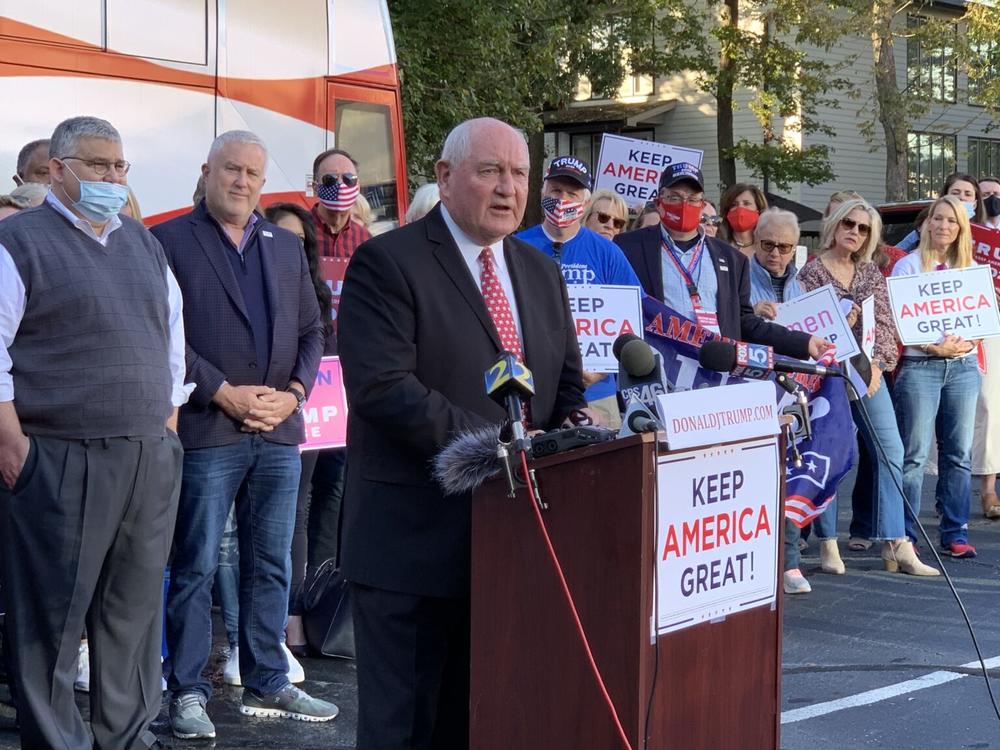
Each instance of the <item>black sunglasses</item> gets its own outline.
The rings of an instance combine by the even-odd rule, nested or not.
[[[350,173],[339,174],[335,173],[329,173],[321,176],[320,182],[325,186],[331,186],[340,180],[345,186],[352,187],[356,185],[358,181],[358,174]]]
[[[596,214],[597,219],[600,224],[605,224],[609,221],[612,221],[614,228],[620,230],[624,228],[626,224],[626,220],[618,218],[606,213],[598,212]]]
[[[871,225],[857,222],[849,218],[843,218],[840,223],[845,229],[850,230],[856,228],[861,236],[868,236],[871,230]]]
[[[708,215],[702,214],[700,221],[701,224],[717,227],[721,226],[723,219],[723,217],[716,215]]]

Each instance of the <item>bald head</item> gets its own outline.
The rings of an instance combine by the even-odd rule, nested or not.
[[[507,123],[491,118],[478,118],[461,123],[449,133],[436,169],[442,203],[456,223],[472,239],[483,246],[493,244],[517,229],[522,220],[526,204],[529,167],[528,149],[524,137]]]

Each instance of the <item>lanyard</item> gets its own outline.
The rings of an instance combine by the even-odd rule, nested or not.
[[[705,235],[701,236],[695,247],[691,259],[686,267],[681,260],[679,250],[669,236],[664,237],[662,246],[684,280],[694,308],[696,312],[700,309],[700,295],[694,277],[698,274],[705,247]]]

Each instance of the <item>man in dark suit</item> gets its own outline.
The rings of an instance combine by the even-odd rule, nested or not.
[[[188,379],[196,383],[195,395],[181,411],[178,431],[186,451],[167,609],[168,687],[173,692],[169,715],[174,734],[180,738],[215,737],[215,730],[204,708],[213,688],[202,674],[211,650],[211,593],[225,521],[235,499],[241,564],[239,655],[243,691],[242,713],[323,721],[336,717],[338,707],[312,698],[288,683],[288,664],[282,648],[289,590],[289,558],[300,469],[298,445],[304,437],[301,407],[314,382],[324,346],[319,308],[305,256],[297,237],[254,214],[264,182],[267,153],[263,142],[252,133],[231,130],[215,139],[203,169],[207,194],[192,212],[154,228],[183,292],[185,324],[191,329],[186,352]]]
[[[699,227],[705,201],[703,176],[699,169],[688,163],[677,163],[667,167],[661,175],[657,202],[661,223],[619,235],[614,240],[622,249],[647,292],[688,317],[726,337],[771,346],[779,353],[801,359],[817,358],[833,344],[824,339],[768,322],[754,313],[750,300],[750,278],[747,258],[729,245],[713,237],[707,237]]]
[[[536,394],[529,402],[533,427],[558,427],[573,410],[584,408],[579,349],[559,268],[537,250],[509,236],[521,224],[527,193],[530,158],[523,137],[507,125],[491,118],[461,123],[448,137],[436,168],[442,203],[425,218],[363,244],[354,255],[345,280],[338,333],[350,408],[347,482],[341,567],[352,585],[359,686],[358,750],[468,748],[470,556],[470,495],[445,497],[430,475],[429,462],[451,437],[477,426],[503,421],[506,412],[484,394],[483,375],[502,349],[519,350],[534,376]]]

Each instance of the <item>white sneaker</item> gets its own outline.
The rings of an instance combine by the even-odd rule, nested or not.
[[[290,683],[297,684],[305,681],[305,674],[302,665],[290,651],[285,643],[282,641],[281,646],[287,660],[289,668],[287,674]]]
[[[241,677],[239,663],[239,655],[238,646],[233,646],[231,649],[223,670],[223,682],[228,685],[241,686]]]
[[[794,569],[783,572],[783,589],[785,594],[805,594],[811,592],[811,587],[809,583],[801,573],[800,569]]]
[[[233,647],[223,670],[223,679],[224,683],[235,686],[242,686],[239,665],[239,652],[237,647]],[[289,665],[287,676],[292,684],[302,683],[305,679],[304,669],[300,663],[288,649],[283,641],[281,646]]]
[[[89,652],[89,647],[86,642],[82,642],[79,647],[78,655],[77,672],[74,684],[74,690],[82,692],[89,692],[90,675]]]

